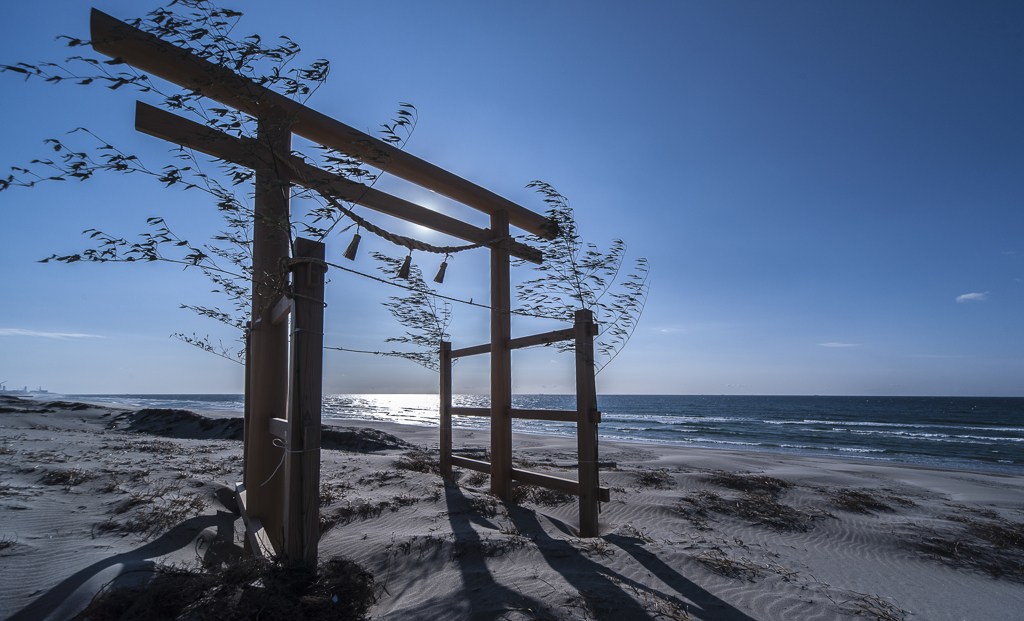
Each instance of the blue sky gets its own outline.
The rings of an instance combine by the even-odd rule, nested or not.
[[[618,236],[652,264],[652,288],[646,311],[630,345],[597,379],[602,393],[723,394],[1024,395],[1024,6],[1016,2],[740,2],[292,3],[284,16],[266,1],[233,4],[246,13],[238,33],[287,34],[303,46],[303,60],[332,59],[332,77],[310,102],[314,108],[361,129],[374,130],[405,100],[418,106],[421,120],[407,150],[536,211],[544,206],[526,183],[542,178],[571,199],[583,237],[601,245]],[[241,392],[242,368],[167,337],[176,331],[232,340],[234,335],[177,307],[180,303],[216,303],[203,277],[168,265],[39,265],[38,258],[85,249],[84,229],[97,228],[126,237],[143,230],[149,216],[164,216],[181,235],[199,242],[219,225],[212,205],[199,194],[165,189],[147,179],[112,175],[0,193],[0,258],[5,268],[0,310],[0,381],[72,393],[180,393]],[[10,73],[0,75],[0,170],[49,155],[43,140],[83,125],[156,168],[170,162],[165,145],[133,131],[134,100],[157,101],[132,92],[27,82]],[[62,59],[70,53],[53,39],[62,33],[87,38],[89,2],[41,0],[7,7],[0,31],[0,63]],[[376,351],[399,328],[380,305],[390,288],[333,271],[327,295],[326,344]],[[432,392],[437,376],[405,361],[327,351],[324,383],[326,392]],[[572,391],[572,360],[543,348],[515,354],[513,385],[521,393]],[[443,294],[487,299],[487,254],[481,250],[451,260]],[[398,180],[382,180],[378,187],[482,226],[486,216]],[[452,333],[456,348],[487,341],[486,312],[457,306]],[[456,366],[455,391],[487,392],[485,360]],[[111,0],[94,6],[117,17],[130,18],[157,5]],[[380,222],[399,232],[446,244],[445,237],[381,218]],[[514,337],[553,328],[543,321],[516,319]],[[369,249],[398,253],[365,237],[357,269],[370,270]],[[328,239],[328,259],[340,263],[348,234]],[[416,254],[415,261],[432,274],[438,259]]]

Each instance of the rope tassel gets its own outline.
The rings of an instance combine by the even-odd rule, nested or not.
[[[442,262],[436,275],[433,280],[436,283],[443,283],[444,278],[447,266],[447,255],[446,260]]]
[[[398,273],[398,278],[400,278],[408,280],[410,276],[411,260],[411,252],[405,259]]]
[[[358,247],[361,237],[357,231],[354,235],[349,245],[345,251],[343,256],[347,259],[354,261]]]

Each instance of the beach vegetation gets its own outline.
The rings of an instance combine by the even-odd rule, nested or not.
[[[955,567],[965,567],[984,572],[995,578],[1003,578],[1019,583],[1024,583],[1024,523],[1000,519],[979,519],[974,516],[952,515],[923,526],[916,526],[917,537],[912,544],[913,548],[929,557]]]
[[[772,494],[763,492],[747,492],[738,497],[725,497],[711,490],[703,490],[683,497],[677,506],[677,510],[699,529],[709,530],[708,521],[715,514],[735,517],[779,531],[807,531],[814,520],[828,516],[823,512],[801,510],[779,502]]]
[[[116,516],[128,516],[123,522],[112,517],[95,525],[96,530],[102,533],[113,532],[138,535],[144,538],[149,538],[159,535],[187,519],[201,515],[208,505],[207,500],[198,493],[183,489],[183,482],[173,481],[147,485],[142,488],[129,491],[129,498],[113,506],[112,513]]]
[[[574,495],[559,491],[527,484],[518,484],[513,487],[511,501],[513,504],[520,505],[528,502],[535,505],[552,507],[569,503],[575,501],[576,497]]]
[[[440,475],[440,467],[439,456],[434,452],[422,451],[418,450],[409,452],[401,456],[396,462],[395,467],[403,470]]]
[[[711,483],[719,486],[750,493],[765,493],[776,495],[785,489],[789,488],[792,484],[784,480],[764,475],[746,473],[721,471],[712,473],[707,480]]]
[[[639,489],[651,488],[663,490],[675,486],[675,478],[663,470],[652,470],[646,469],[636,473],[636,483]]]
[[[66,470],[55,470],[47,471],[40,481],[42,484],[51,486],[60,485],[68,489],[95,478],[95,474],[80,468],[73,468]]]

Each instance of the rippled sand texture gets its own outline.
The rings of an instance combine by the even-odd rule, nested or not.
[[[321,557],[344,555],[373,572],[379,589],[373,619],[692,619],[726,621],[809,619],[1015,619],[1024,608],[1024,477],[816,458],[604,442],[600,459],[616,465],[601,472],[602,483],[612,488],[611,501],[601,508],[602,537],[584,540],[575,536],[576,500],[535,488],[517,488],[517,504],[504,504],[488,494],[488,477],[464,471],[454,485],[444,485],[436,474],[435,430],[377,422],[366,428],[336,429],[323,456]],[[189,563],[238,557],[241,526],[230,488],[240,477],[240,422],[225,414],[122,410],[112,407],[5,399],[0,410],[0,619],[69,619],[79,612],[102,586],[115,578],[138,581],[154,563]],[[575,448],[572,439],[517,434],[514,451],[521,467],[574,478]],[[465,455],[484,454],[487,432],[462,430],[456,433],[456,448]]]

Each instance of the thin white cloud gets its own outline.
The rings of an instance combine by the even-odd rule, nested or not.
[[[818,345],[825,347],[840,348],[857,347],[861,345],[857,344],[845,343],[835,342],[829,342],[825,343],[821,343]]]
[[[81,338],[104,338],[99,335],[72,333],[44,332],[11,328],[4,328],[0,330],[0,336],[21,336],[45,338],[58,339]]]
[[[970,293],[957,296],[956,301],[958,303],[970,302],[975,301],[985,301],[989,292],[985,292],[983,293]]]

